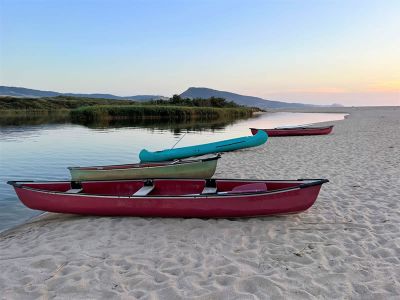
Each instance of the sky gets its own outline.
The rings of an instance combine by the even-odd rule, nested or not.
[[[129,1],[81,0],[0,0],[0,85],[15,86],[62,92],[89,93],[108,93],[124,96],[143,94],[171,95],[182,92],[191,86],[206,87],[274,100],[318,104],[339,103],[348,106],[383,105],[400,105],[400,0],[306,0],[257,1],[215,0],[133,0]]]

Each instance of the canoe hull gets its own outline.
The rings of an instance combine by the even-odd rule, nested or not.
[[[132,197],[109,195],[69,194],[28,188],[14,184],[15,191],[20,199],[28,208],[59,213],[68,213],[86,215],[113,216],[167,217],[185,217],[208,218],[241,217],[264,216],[278,214],[296,213],[306,210],[312,206],[316,200],[322,184],[328,181],[321,181],[302,187],[300,181],[293,181],[289,184],[277,181],[263,181],[269,186],[281,184],[284,189],[263,193],[231,195],[185,196],[180,195]],[[69,182],[64,182],[54,189],[65,189],[69,188]],[[185,185],[189,186],[195,184],[201,185],[203,181],[192,182]],[[233,180],[227,182],[221,182],[221,185],[232,185]],[[122,182],[120,188],[125,190],[128,183]],[[86,189],[90,190],[95,182],[88,183]],[[185,190],[185,188],[181,181],[175,184]],[[108,183],[96,183],[107,185]]]
[[[308,127],[310,128],[304,127],[295,128],[273,129],[262,129],[250,128],[253,135],[257,134],[257,132],[261,131],[265,131],[268,135],[269,136],[273,137],[280,136],[294,136],[315,135],[324,135],[329,134],[332,132],[333,126],[332,124],[332,126],[318,127]]]
[[[211,143],[199,145],[165,150],[153,152],[148,151],[144,149],[139,153],[139,157],[142,162],[156,162],[165,161],[190,157],[203,155],[212,153],[216,153],[232,151],[240,149],[258,146],[263,144],[267,141],[268,137],[267,132],[260,131],[259,133],[254,135],[255,136],[250,136],[232,139]]]
[[[136,179],[159,178],[189,178],[200,179],[211,178],[215,173],[219,156],[201,160],[185,161],[173,163],[169,162],[164,164],[144,165],[139,164],[135,165],[105,166],[83,168],[77,167],[73,167],[69,168],[72,181],[99,180],[113,180]]]

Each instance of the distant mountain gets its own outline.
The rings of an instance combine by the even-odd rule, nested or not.
[[[344,105],[336,103],[329,105],[332,107],[344,107]]]
[[[268,100],[257,97],[251,96],[246,96],[229,92],[216,90],[207,88],[191,87],[180,95],[181,97],[194,98],[204,98],[217,97],[224,98],[227,100],[232,101],[240,105],[251,106],[258,107],[263,109],[274,108],[297,108],[312,107],[313,105],[297,103],[291,103],[276,101]]]
[[[19,87],[0,86],[0,96],[28,97],[32,98],[47,97],[53,97],[62,95],[67,96],[81,97],[94,98],[101,98],[119,100],[126,100],[143,101],[156,100],[160,99],[165,100],[169,98],[157,95],[140,95],[123,97],[110,94],[94,94],[62,93],[51,91],[44,91]]]
[[[237,94],[229,92],[216,90],[207,88],[190,87],[179,96],[186,98],[202,98],[219,97],[236,103],[242,105],[254,107],[258,107],[262,109],[279,108],[304,108],[318,106],[316,105],[297,103],[292,103],[268,100],[262,98]],[[157,95],[139,95],[122,97],[109,94],[100,94],[62,93],[51,91],[44,91],[19,87],[0,86],[0,96],[29,97],[33,98],[44,97],[53,97],[62,95],[67,96],[95,98],[101,98],[119,100],[147,101],[154,100],[168,100],[168,97]],[[334,104],[331,106],[342,106],[339,104]]]
[[[52,97],[56,96],[61,95],[60,93],[49,91],[43,91],[37,90],[18,87],[17,87],[0,86],[0,95],[3,96],[25,97]]]

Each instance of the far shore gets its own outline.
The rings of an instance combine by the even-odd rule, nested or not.
[[[154,100],[143,102],[133,101],[63,96],[40,98],[30,98],[0,97],[0,125],[39,124],[45,124],[48,120],[55,123],[60,122],[70,122],[87,125],[100,126],[112,123],[143,122],[191,122],[223,122],[228,123],[237,119],[248,118],[261,109],[241,106],[221,98],[196,99],[181,98],[178,94],[167,100]]]

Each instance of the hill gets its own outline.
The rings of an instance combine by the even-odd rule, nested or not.
[[[206,88],[191,87],[184,92],[180,96],[184,98],[207,98],[214,97],[223,98],[227,100],[232,101],[240,105],[242,105],[254,107],[258,107],[263,109],[274,108],[297,108],[312,107],[313,105],[304,104],[298,103],[291,103],[276,101],[267,100],[262,98],[251,96],[247,96],[224,91],[222,91]]]
[[[57,96],[68,96],[90,98],[97,98],[119,100],[124,100],[145,101],[163,99],[168,99],[162,96],[156,95],[141,95],[129,96],[123,97],[110,94],[100,94],[96,93],[92,94],[70,93],[62,93],[51,91],[45,91],[18,87],[0,86],[0,96],[7,96],[29,98],[56,97]]]
[[[225,91],[221,91],[208,88],[191,87],[179,95],[183,98],[196,99],[194,98],[208,99],[212,97],[217,98],[222,98],[240,105],[252,107],[257,107],[262,109],[281,108],[304,108],[318,106],[316,105],[297,103],[291,103],[279,101],[274,101],[252,96],[247,96]],[[70,93],[62,93],[51,91],[45,91],[18,87],[0,86],[0,96],[8,96],[24,98],[45,98],[61,96],[69,96],[81,98],[91,98],[117,100],[149,101],[154,100],[168,100],[168,97],[157,95],[139,95],[122,97],[110,94],[102,94],[96,93],[92,94]],[[339,107],[339,104],[334,105]]]

